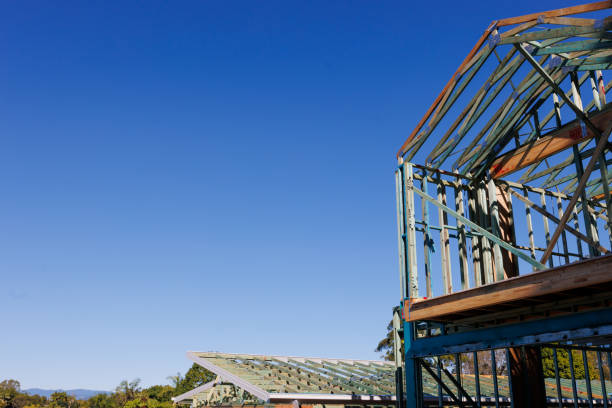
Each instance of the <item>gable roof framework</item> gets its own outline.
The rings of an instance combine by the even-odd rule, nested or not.
[[[247,392],[257,399],[266,403],[291,403],[296,400],[302,403],[353,404],[364,404],[381,405],[392,404],[395,399],[395,365],[391,361],[335,359],[219,353],[213,352],[187,352],[188,358],[217,375],[217,379],[175,398],[175,402],[192,399],[198,395],[212,389],[217,384],[230,384]]]
[[[423,162],[430,168],[458,173],[477,179],[487,174],[494,178],[502,178],[545,188],[555,187],[571,195],[581,175],[575,163],[595,159],[592,176],[587,185],[588,198],[597,201],[609,196],[609,177],[612,173],[611,145],[607,140],[612,120],[612,106],[606,102],[606,94],[612,87],[612,81],[605,82],[604,72],[612,67],[612,18],[608,11],[612,5],[610,0],[495,21],[491,23],[396,154],[402,160]],[[597,141],[602,139],[601,148],[597,149]]]

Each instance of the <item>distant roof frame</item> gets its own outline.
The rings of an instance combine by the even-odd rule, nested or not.
[[[189,400],[194,396],[210,389],[217,383],[217,380],[213,380],[184,393],[172,398],[173,403],[178,403],[182,401]]]
[[[204,356],[211,356],[231,358],[250,359],[264,361],[281,361],[316,362],[328,364],[344,363],[344,366],[348,365],[361,364],[377,366],[394,369],[394,363],[390,361],[376,360],[360,360],[300,357],[290,356],[276,356],[218,353],[214,352],[208,353],[189,351],[186,356],[192,361],[215,374],[222,380],[246,391],[267,403],[290,403],[296,401],[302,403],[325,404],[389,405],[394,404],[395,398],[394,393],[376,395],[372,394],[342,393],[318,393],[270,392],[207,360]],[[214,386],[215,380],[201,386],[174,399],[175,403],[187,399]]]

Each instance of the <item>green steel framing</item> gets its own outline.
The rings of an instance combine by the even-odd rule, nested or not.
[[[612,66],[612,16],[607,15],[612,3],[605,1],[492,22],[397,153],[399,164],[396,177],[399,259],[402,307],[421,297],[431,298],[499,281],[518,273],[522,274],[610,253],[612,242],[612,197],[610,193],[612,121],[594,123],[611,108],[606,95],[612,87],[603,77]],[[437,395],[437,406],[513,405],[512,381],[494,376],[489,387],[478,376],[478,363],[473,376],[460,374],[461,364],[441,364],[440,356],[456,353],[472,353],[476,362],[477,351],[507,348],[502,360],[510,361],[509,346],[530,346],[540,332],[549,341],[572,342],[598,323],[612,322],[611,308],[557,318],[517,323],[512,326],[494,325],[476,332],[466,327],[459,333],[450,333],[445,326],[434,322],[413,322],[398,318],[400,312],[407,315],[411,310],[400,310],[395,316],[395,339],[403,344],[403,353],[396,344],[396,376],[403,376],[404,387],[396,395],[409,408],[432,405],[430,398]],[[549,406],[608,406],[603,355],[608,355],[608,378],[612,373],[610,351],[582,348],[583,357],[596,351],[601,385],[595,385],[586,379],[582,385],[572,372],[571,384],[558,377],[545,380]],[[610,343],[612,326],[601,327],[589,333],[602,344]],[[486,402],[484,389],[492,386],[495,400]],[[552,345],[557,373],[557,347],[571,347],[566,345]],[[556,339],[550,333],[564,332]],[[547,143],[536,150],[536,143]],[[495,366],[496,353],[491,351]]]
[[[197,400],[206,405],[223,405],[230,401],[237,403],[250,403],[315,402],[326,404],[349,405],[385,405],[394,404],[395,392],[395,363],[390,361],[338,359],[240,354],[232,354],[212,352],[189,352],[188,357],[196,363],[215,374],[217,378],[211,385],[176,398],[177,402],[183,400],[192,401]],[[209,396],[218,387],[225,387],[224,392],[219,395]],[[246,396],[244,400],[237,399],[242,395]]]

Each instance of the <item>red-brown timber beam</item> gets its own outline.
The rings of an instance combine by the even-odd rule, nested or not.
[[[595,136],[593,132],[586,127],[582,127],[580,122],[576,120],[558,129],[547,134],[534,142],[527,144],[502,155],[495,159],[490,168],[490,173],[493,178],[498,179],[533,164],[541,161],[574,145],[590,139]],[[596,126],[603,129],[612,119],[612,108],[604,111],[598,112],[590,117],[591,122]],[[586,129],[586,135],[582,132]]]
[[[507,304],[513,302],[535,298],[546,295],[559,294],[566,291],[612,283],[612,276],[610,272],[612,265],[612,255],[606,255],[601,257],[589,259],[508,279],[450,294],[428,299],[416,299],[406,300],[404,307],[406,321],[430,320],[439,320],[446,315],[450,315],[465,311]]]
[[[498,21],[498,27],[501,27],[525,22],[538,19],[540,16],[547,17],[556,17],[576,14],[590,12],[604,9],[612,7],[612,1],[608,0],[604,1],[596,2],[581,5],[535,13],[503,19]]]

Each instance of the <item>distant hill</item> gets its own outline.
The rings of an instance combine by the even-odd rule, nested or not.
[[[62,390],[60,389],[54,390],[35,388],[28,388],[21,391],[25,393],[31,395],[39,395],[47,397],[50,397],[51,394],[55,392],[64,392],[77,398],[78,399],[87,399],[98,394],[109,393],[108,391],[91,390],[85,389],[80,389]]]

